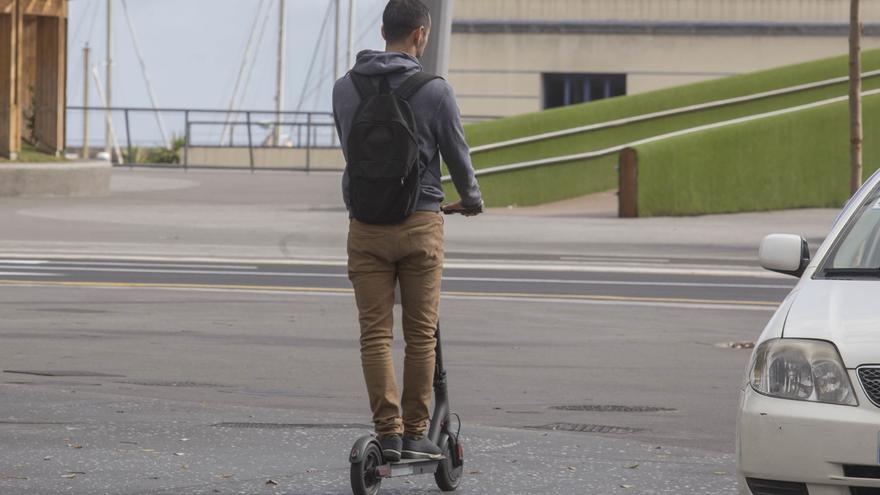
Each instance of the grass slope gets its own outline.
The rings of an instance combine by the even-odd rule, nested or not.
[[[753,211],[806,207],[840,207],[849,197],[849,146],[848,103],[844,101],[835,104],[692,134],[636,147],[639,165],[638,178],[638,200],[639,216],[683,215]],[[880,167],[880,105],[880,94],[863,99],[864,146],[863,151],[864,174],[866,178]]]
[[[470,145],[477,145],[594,123],[601,122],[710,101],[751,94],[846,75],[848,59],[843,56],[634,95],[616,98],[470,125],[465,128]],[[774,110],[845,94],[847,89],[846,82],[833,86],[711,110],[707,110],[632,124],[621,127],[564,137],[487,152],[473,154],[474,167],[478,169],[491,166],[602,149],[644,138],[691,127]],[[487,204],[494,206],[517,205],[526,206],[573,197],[614,188],[617,181],[616,160],[609,157],[541,168],[481,177],[480,182],[485,192]],[[864,71],[880,69],[880,49],[863,53]],[[880,88],[880,78],[865,80],[865,90]],[[446,185],[447,195],[454,196],[454,188]]]

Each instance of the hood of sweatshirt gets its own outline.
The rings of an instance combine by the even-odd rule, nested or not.
[[[361,75],[372,76],[411,72],[409,71],[423,70],[419,60],[408,54],[400,52],[390,52],[371,50],[365,50],[358,53],[355,65],[354,64],[353,71]]]

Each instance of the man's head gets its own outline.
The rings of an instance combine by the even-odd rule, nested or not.
[[[431,20],[428,8],[419,0],[390,0],[385,9],[383,15],[382,35],[386,41],[386,49],[390,51],[399,51],[409,53],[417,57],[422,57],[428,41],[431,25]]]

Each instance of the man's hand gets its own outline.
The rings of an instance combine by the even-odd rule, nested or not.
[[[441,210],[446,214],[461,214],[468,217],[475,216],[483,212],[483,203],[481,202],[478,206],[466,208],[462,205],[461,200],[454,203],[441,206]]]

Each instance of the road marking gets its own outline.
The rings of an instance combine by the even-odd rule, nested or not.
[[[40,260],[22,260],[4,259],[0,259],[0,263],[5,264],[28,265],[33,265],[46,264],[50,261]]]
[[[597,273],[616,273],[639,274],[739,277],[758,278],[787,279],[787,276],[756,268],[721,269],[708,265],[682,265],[678,267],[649,265],[645,266],[603,266],[553,262],[542,263],[530,262],[520,262],[513,260],[500,260],[496,262],[472,262],[461,260],[447,260],[444,264],[444,268],[459,269],[513,271],[551,271]],[[69,259],[73,260],[165,262],[175,261],[185,263],[211,263],[260,264],[294,266],[310,266],[343,267],[348,264],[344,258],[329,257],[312,259],[243,258],[220,258],[180,256],[173,258],[162,256],[114,256],[106,255],[100,256],[51,254],[43,257],[59,260]],[[28,258],[28,256],[8,253],[3,253],[6,258]]]
[[[212,265],[206,264],[182,264],[160,263],[141,263],[111,262],[85,261],[81,262],[71,261],[46,261],[41,264],[48,264],[52,266],[61,265],[86,266],[90,267],[97,266],[146,267],[169,268],[210,268],[236,270],[257,270],[258,266],[254,265],[245,266],[243,265],[219,264]],[[11,264],[16,262],[8,262],[5,260],[0,260],[0,265]]]
[[[663,258],[651,258],[629,257],[622,256],[618,257],[606,256],[560,256],[559,261],[588,262],[613,263],[649,263],[666,264],[671,262],[671,260]]]
[[[690,307],[705,306],[719,307],[776,308],[778,303],[766,301],[726,300],[630,296],[590,295],[488,292],[443,291],[443,295],[455,298],[472,299],[490,299],[545,301],[555,301],[559,302],[580,301],[618,303],[648,303],[653,305],[668,304],[677,307]],[[282,293],[336,294],[353,295],[353,290],[346,288],[296,287],[249,285],[197,284],[131,283],[111,282],[38,281],[0,280],[0,286],[34,286],[53,287],[159,289],[192,290],[240,290]]]
[[[791,290],[795,285],[771,284],[756,284],[697,282],[632,281],[554,279],[532,278],[480,277],[444,276],[444,281],[476,282],[577,285],[637,286],[672,287],[750,288]],[[237,271],[195,270],[140,269],[89,267],[61,267],[53,265],[45,267],[30,268],[57,271],[94,272],[144,273],[221,275],[238,275],[301,278],[348,278],[347,274],[343,273]],[[0,265],[0,269],[7,268],[15,269],[17,267]]]
[[[0,276],[10,276],[33,277],[55,277],[62,276],[61,274],[51,273],[22,272],[15,271],[17,272],[0,272]]]

